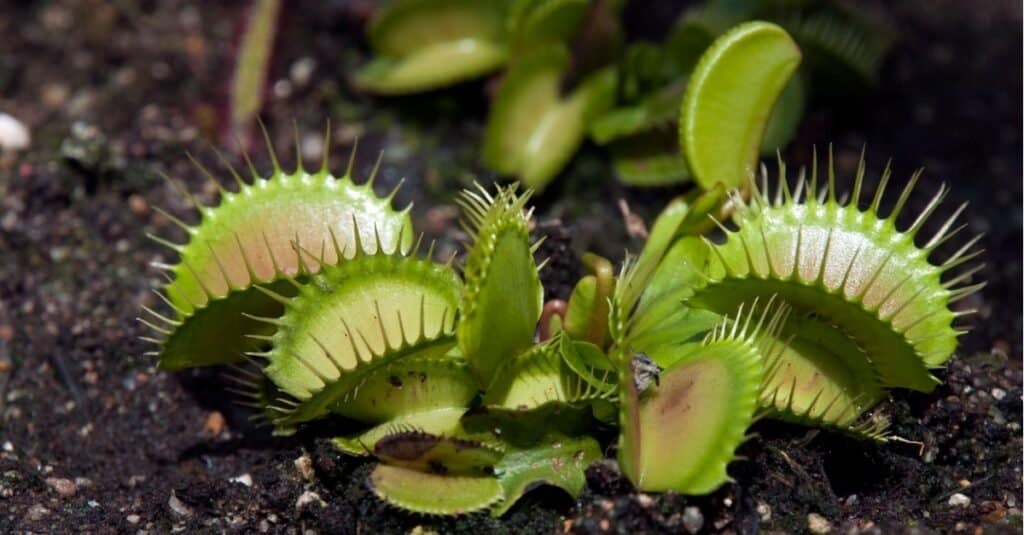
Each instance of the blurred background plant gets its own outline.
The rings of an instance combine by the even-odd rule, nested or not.
[[[402,99],[418,93],[442,91],[470,80],[488,77],[489,107],[478,157],[488,169],[542,191],[566,166],[586,139],[607,149],[615,176],[626,185],[640,187],[665,186],[689,182],[692,172],[678,148],[676,117],[689,77],[698,58],[717,36],[740,22],[757,19],[775,22],[788,31],[805,53],[805,62],[780,96],[765,131],[760,153],[770,156],[793,140],[809,98],[844,104],[872,89],[893,36],[856,12],[832,0],[711,0],[684,10],[661,41],[628,37],[623,27],[624,0],[398,0],[371,13],[365,35],[374,56],[351,73],[349,80],[355,91],[388,99]],[[268,66],[273,56],[278,18],[287,15],[276,0],[256,0],[242,23],[232,85],[220,131],[241,137],[246,147],[266,89]]]

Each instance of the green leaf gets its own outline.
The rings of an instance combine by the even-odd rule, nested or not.
[[[801,55],[796,45],[784,30],[773,24],[757,21],[740,25],[717,39],[702,57],[690,79],[681,109],[679,136],[684,155],[697,182],[706,190],[720,182],[729,188],[737,188],[753,176],[766,124],[779,94],[799,64]]]
[[[285,302],[285,315],[269,322],[277,326],[270,351],[254,355],[267,360],[266,373],[280,389],[300,400],[306,400],[339,382],[341,377],[359,375],[359,381],[379,363],[383,364],[393,352],[404,354],[406,347],[427,348],[426,342],[441,342],[429,353],[441,359],[453,345],[450,341],[460,285],[456,274],[448,267],[396,253],[363,254],[338,265],[325,267],[311,283],[300,287],[298,296]],[[339,398],[345,392],[338,392],[334,395]]]
[[[617,73],[608,67],[590,75],[565,98],[561,92],[561,81],[569,67],[569,51],[560,44],[534,49],[511,66],[492,106],[485,133],[483,161],[498,173],[516,175],[529,187],[542,190],[569,161],[582,142],[587,124],[596,116],[612,106]]]
[[[350,435],[342,436],[331,439],[332,444],[344,453],[355,456],[363,456],[372,454],[372,448],[381,438],[395,433],[407,431],[415,431],[444,436],[453,436],[460,432],[461,428],[459,424],[461,416],[466,412],[466,408],[445,408],[421,412],[406,412],[389,421]]]
[[[574,288],[569,300],[563,326],[564,332],[573,339],[580,340],[586,339],[589,333],[593,319],[596,313],[595,297],[597,289],[597,278],[593,275],[587,275],[580,279]]]
[[[552,403],[574,403],[613,396],[605,380],[595,379],[591,381],[575,372],[563,359],[561,343],[567,337],[560,337],[534,346],[506,363],[499,371],[485,393],[482,404],[486,407],[522,411],[533,409]],[[606,364],[603,368],[588,372],[588,376],[599,374],[606,377],[615,373]],[[596,361],[604,356],[577,355],[578,359],[591,358]]]
[[[569,42],[577,32],[589,6],[589,0],[517,0],[513,4],[509,22],[515,50],[520,53],[527,47],[556,42]]]
[[[403,58],[376,58],[362,68],[356,75],[354,81],[357,87],[368,92],[384,95],[403,95],[427,91],[452,85],[487,74],[498,69],[508,59],[506,46],[483,41],[466,40],[431,45]]]
[[[574,341],[567,336],[561,336],[559,343],[559,349],[562,358],[569,369],[592,387],[605,392],[611,392],[617,384],[617,375],[611,361],[599,347],[591,343]]]
[[[769,363],[761,396],[761,405],[772,410],[772,415],[783,419],[811,425],[848,428],[856,424],[860,416],[883,398],[884,392],[877,376],[869,361],[864,358],[864,349],[843,331],[811,314],[791,314],[779,335],[780,353]]]
[[[504,456],[495,468],[495,474],[503,490],[504,497],[491,512],[495,517],[505,513],[516,501],[537,484],[545,484],[554,486],[564,490],[575,498],[582,492],[586,481],[585,470],[590,464],[604,456],[597,442],[588,435],[579,438],[555,437],[528,449],[513,449]]]
[[[503,443],[513,448],[522,449],[532,448],[554,434],[573,437],[592,434],[595,422],[593,418],[592,403],[549,402],[531,410],[506,409],[498,407],[483,407],[468,411],[461,421],[464,430],[472,437],[482,436],[489,433],[500,438]]]
[[[274,327],[241,314],[275,318],[284,311],[280,303],[261,292],[256,287],[289,297],[296,295],[287,278],[305,279],[307,272],[316,272],[321,266],[339,263],[359,252],[407,250],[414,238],[408,210],[393,210],[390,196],[379,198],[373,193],[372,180],[357,185],[348,173],[337,179],[325,167],[312,174],[300,168],[288,174],[275,165],[274,173],[266,179],[255,177],[251,185],[232,171],[240,191],[230,193],[217,183],[223,194],[217,206],[202,206],[189,195],[201,217],[199,223],[190,227],[171,217],[188,231],[189,243],[178,245],[156,237],[158,242],[173,247],[180,258],[176,265],[163,267],[175,276],[160,295],[175,312],[175,318],[169,318],[148,309],[143,321],[157,332],[151,340],[159,344],[160,368],[169,370],[241,362],[246,351],[257,350],[262,343],[245,335],[270,335]],[[295,244],[315,250],[317,254],[300,257]]]
[[[378,56],[355,76],[355,83],[364,90],[382,94],[406,94],[434,89],[477,77],[497,69],[505,62],[508,52],[503,18],[506,9],[503,2],[492,0],[400,0],[379,12],[369,26],[369,41]]]
[[[247,18],[245,29],[239,42],[237,59],[231,84],[230,115],[230,127],[233,134],[243,139],[247,138],[253,123],[263,104],[267,78],[272,58],[282,4],[281,0],[264,0],[254,3]]]
[[[488,475],[492,473],[496,463],[502,458],[501,448],[484,442],[456,437],[448,437],[415,431],[393,433],[383,437],[374,444],[373,454],[385,464],[404,467],[424,472],[435,472],[445,474],[474,475]]]
[[[622,297],[618,300],[627,314],[631,312],[661,263],[664,255],[674,241],[679,227],[687,217],[690,211],[689,204],[682,198],[676,198],[671,201],[659,215],[651,229],[643,250],[633,266],[629,270],[627,274],[621,278],[617,285],[617,292]]]
[[[635,105],[617,108],[597,117],[590,126],[589,134],[596,144],[603,145],[615,140],[648,132],[663,134],[665,129],[670,129],[678,117],[678,112],[686,87],[687,77],[680,77],[646,96]],[[678,146],[673,146],[671,152],[678,153]]]
[[[691,299],[691,304],[722,312],[734,309],[738,303],[777,295],[801,313],[813,313],[844,331],[860,345],[885,386],[931,391],[939,382],[927,369],[940,366],[954,354],[961,331],[954,324],[959,314],[950,309],[950,302],[978,289],[977,285],[956,288],[977,270],[969,268],[962,276],[943,281],[949,269],[978,256],[970,250],[976,241],[969,242],[941,265],[928,260],[950,231],[959,211],[941,225],[939,232],[919,247],[919,231],[930,215],[939,207],[947,191],[941,189],[907,228],[897,227],[897,217],[910,198],[919,174],[909,180],[891,213],[882,216],[879,209],[891,173],[885,170],[870,206],[861,209],[865,165],[862,161],[854,179],[852,200],[839,202],[833,161],[828,163],[826,188],[820,188],[816,164],[812,167],[809,178],[796,186],[807,193],[793,196],[782,165],[778,194],[755,190],[752,200],[734,214],[735,230],[727,231],[725,244],[712,244],[713,262],[707,278]]]
[[[429,473],[403,467],[380,464],[372,472],[368,481],[370,488],[382,500],[396,507],[418,513],[432,515],[458,515],[485,509],[493,505],[503,498],[503,489],[493,475],[458,475]]]
[[[683,354],[670,358],[676,362],[663,371],[657,383],[638,379],[638,356],[626,362],[621,385],[621,432],[618,458],[623,471],[639,489],[651,491],[675,491],[687,494],[708,494],[729,479],[725,468],[744,439],[745,430],[753,421],[759,389],[763,376],[763,352],[758,346],[759,328],[764,325],[764,318],[755,325],[738,314],[735,323],[723,322],[702,345],[681,346],[675,350]],[[768,322],[768,330],[778,323]]]
[[[651,352],[662,346],[694,341],[694,337],[701,337],[721,320],[719,315],[713,312],[693,308],[684,302],[702,282],[710,252],[707,245],[697,237],[684,237],[675,242],[664,256],[656,272],[647,285],[635,312],[627,337],[627,343],[635,350]]]
[[[676,144],[674,138],[661,136],[652,143],[650,136],[639,136],[617,142],[611,146],[612,166],[619,181],[629,186],[640,187],[662,187],[686,183],[690,181],[689,169],[685,160],[675,150]]]
[[[767,124],[761,142],[760,151],[761,155],[773,155],[787,146],[794,138],[804,113],[806,95],[806,91],[801,77],[798,75],[791,78],[780,94]]]
[[[460,305],[460,320],[457,327],[458,344],[481,387],[489,385],[498,369],[530,346],[541,314],[543,288],[540,283],[529,237],[528,218],[525,207],[531,192],[517,195],[517,185],[505,187],[497,186],[493,196],[480,186],[479,192],[464,191],[458,202],[464,210],[465,226],[473,238],[463,271],[465,283]]]

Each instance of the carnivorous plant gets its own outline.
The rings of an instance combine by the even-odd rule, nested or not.
[[[332,443],[344,453],[378,460],[367,482],[378,497],[399,508],[425,514],[456,514],[484,510],[500,516],[536,483],[555,485],[574,495],[584,488],[584,468],[605,454],[593,431],[618,426],[618,464],[640,490],[707,494],[729,479],[728,467],[754,419],[766,416],[835,429],[863,439],[887,441],[884,418],[871,412],[890,387],[929,391],[938,383],[932,372],[953,356],[965,314],[953,304],[982,286],[973,283],[976,238],[938,262],[939,248],[964,227],[955,224],[964,207],[954,210],[931,236],[921,235],[926,220],[939,211],[948,190],[940,190],[906,228],[895,221],[914,193],[915,173],[886,214],[882,209],[891,173],[887,168],[867,203],[863,159],[851,181],[838,177],[831,157],[792,180],[780,158],[777,175],[755,171],[773,108],[802,60],[801,50],[783,28],[763,21],[741,24],[715,40],[695,63],[681,101],[678,141],[698,188],[670,203],[654,223],[642,252],[627,257],[617,275],[609,261],[590,254],[584,258],[589,274],[578,282],[563,314],[542,315],[544,292],[534,257],[539,243],[530,236],[531,191],[515,184],[463,191],[458,199],[468,240],[461,261],[437,261],[413,230],[408,208],[393,208],[394,193],[379,198],[372,188],[375,172],[361,183],[349,171],[337,178],[328,169],[283,171],[275,158],[266,178],[252,167],[250,179],[231,169],[236,189],[222,187],[218,205],[194,204],[201,221],[191,226],[173,217],[189,238],[183,245],[155,238],[178,254],[163,290],[164,311],[144,309],[162,369],[218,365],[232,366],[233,390],[281,435],[335,416],[352,422]],[[398,56],[372,75],[396,88],[424,54],[457,53],[443,40],[435,50],[412,51],[392,42]],[[478,35],[481,49],[457,52],[476,55],[480,70],[496,61],[492,32]],[[548,165],[522,152],[523,165]]]

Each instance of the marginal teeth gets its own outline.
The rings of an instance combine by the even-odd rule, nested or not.
[[[151,239],[173,250],[180,257],[177,264],[155,266],[173,273],[159,297],[174,311],[173,328],[152,325],[159,348],[161,366],[168,369],[221,364],[242,361],[245,352],[257,349],[244,335],[266,336],[267,327],[255,319],[237,320],[241,312],[272,320],[309,274],[353,254],[364,245],[386,250],[405,249],[412,241],[409,212],[392,210],[389,197],[376,197],[371,189],[355,183],[348,174],[338,180],[324,172],[322,180],[298,180],[307,175],[301,167],[293,174],[282,172],[264,129],[274,168],[270,178],[261,178],[247,154],[242,154],[253,173],[253,184],[248,184],[218,151],[217,156],[238,186],[238,192],[227,191],[211,170],[192,154],[187,155],[202,175],[217,185],[222,202],[205,206],[178,181],[164,175],[165,179],[185,196],[200,215],[200,222],[192,227],[176,216],[160,210],[169,221],[185,230],[190,241],[180,245],[155,235]],[[360,224],[352,223],[358,211]],[[299,250],[314,249],[306,255]]]
[[[892,171],[887,165],[868,209],[860,210],[865,164],[859,163],[850,200],[840,203],[830,151],[826,188],[818,188],[818,168],[814,164],[808,178],[798,180],[795,193],[791,193],[782,160],[775,194],[770,193],[764,172],[751,203],[738,209],[735,229],[727,229],[725,244],[706,242],[713,252],[713,265],[690,301],[691,306],[705,307],[722,314],[736,309],[739,303],[775,292],[802,314],[812,313],[826,323],[804,332],[793,333],[805,358],[811,358],[809,332],[837,331],[851,346],[839,351],[849,366],[864,369],[850,375],[860,387],[848,385],[847,396],[864,395],[857,411],[845,411],[845,405],[823,390],[794,388],[792,383],[778,384],[762,399],[796,419],[833,421],[842,413],[846,425],[853,425],[856,416],[881,396],[873,382],[877,376],[885,386],[929,390],[937,383],[927,370],[941,365],[952,356],[959,330],[952,325],[957,315],[949,305],[966,290],[963,286],[980,270],[980,266],[967,267],[941,281],[946,271],[972,262],[981,252],[973,249],[978,239],[971,240],[940,265],[929,263],[928,257],[949,231],[963,208],[959,206],[922,248],[915,245],[915,237],[950,192],[944,185],[928,201],[925,207],[904,230],[897,229],[895,220],[908,205],[922,173],[916,172],[901,190],[891,212],[883,217],[879,212]],[[827,353],[838,350],[834,344],[814,351]],[[805,373],[827,373],[824,368],[809,367]],[[799,376],[797,386],[811,376]],[[835,401],[828,412],[821,409]],[[834,369],[829,377],[838,379]]]

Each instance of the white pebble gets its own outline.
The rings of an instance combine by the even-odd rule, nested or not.
[[[317,493],[311,491],[307,491],[300,495],[295,505],[296,509],[301,511],[303,509],[308,505],[315,503],[322,507],[327,505]]]
[[[126,517],[126,521],[130,524],[134,525],[138,524],[141,520],[140,516],[136,514],[131,514]]]
[[[996,400],[1000,400],[1004,399],[1006,395],[1006,391],[1002,389],[998,388],[993,388],[991,392],[992,397],[996,399]]]
[[[808,527],[811,532],[817,534],[826,534],[831,532],[832,527],[829,521],[822,516],[816,513],[810,513],[807,517]]]
[[[684,528],[690,533],[697,533],[702,529],[704,522],[703,516],[700,510],[697,507],[689,506],[684,509],[682,520]]]
[[[183,517],[188,517],[192,515],[191,509],[176,497],[176,496],[173,490],[168,501],[168,505],[173,512]]]
[[[31,139],[28,129],[19,121],[13,117],[5,113],[0,112],[0,149],[11,150],[22,150],[29,146]]]
[[[969,497],[961,493],[956,493],[951,495],[948,501],[948,505],[956,507],[966,507],[970,505],[971,501]]]
[[[252,487],[253,481],[251,475],[247,473],[238,476],[230,479],[229,481],[234,483],[238,483],[243,485],[247,487]]]
[[[305,57],[291,64],[289,71],[289,76],[296,87],[302,87],[309,83],[312,74],[316,66],[316,61],[310,57]]]

